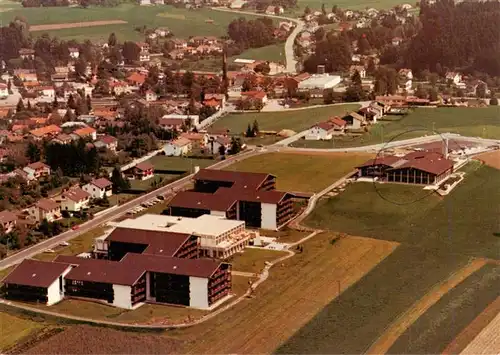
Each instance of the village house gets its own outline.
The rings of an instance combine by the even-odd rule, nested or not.
[[[35,162],[23,168],[23,170],[27,173],[29,178],[32,179],[40,179],[38,178],[49,176],[51,170],[49,166],[41,162]]]
[[[156,101],[158,98],[157,94],[154,92],[150,90],[148,90],[145,95],[145,97],[146,101],[151,102]]]
[[[458,86],[462,81],[462,76],[460,73],[454,72],[447,72],[445,77],[447,81],[452,83],[454,85]]]
[[[73,139],[70,135],[62,133],[61,133],[51,140],[52,143],[64,145],[69,144],[73,141]]]
[[[200,149],[204,148],[207,144],[209,140],[209,136],[205,133],[186,132],[181,134],[179,137],[180,138],[188,139],[192,144],[192,148]]]
[[[93,180],[82,187],[84,191],[90,194],[91,198],[96,199],[101,199],[105,197],[108,197],[112,195],[112,182],[105,178],[99,178]]]
[[[37,83],[38,81],[37,73],[32,70],[28,69],[14,69],[14,76],[17,76],[20,80],[24,82],[26,87],[26,83],[32,82],[33,83]]]
[[[268,15],[280,15],[284,13],[284,8],[281,6],[273,6],[271,5],[266,8],[265,13]]]
[[[169,35],[170,35],[171,31],[168,28],[164,27],[159,27],[155,29],[155,33],[160,37],[165,37]]]
[[[72,133],[78,136],[79,138],[84,139],[90,138],[93,142],[94,141],[97,139],[97,133],[95,129],[91,127],[87,126],[79,129],[77,129]]]
[[[51,80],[54,82],[64,82],[69,80],[69,75],[70,71],[68,67],[66,66],[57,66],[54,68],[55,72],[55,73],[51,75]]]
[[[131,178],[139,180],[146,180],[154,177],[154,167],[151,163],[147,162],[141,162],[136,165],[132,168],[128,174]]]
[[[50,86],[43,86],[38,89],[40,95],[48,99],[54,99],[55,95],[55,91],[54,87]]]
[[[91,195],[79,187],[74,187],[63,193],[58,201],[60,204],[61,211],[78,212],[86,208],[88,208]]]
[[[393,37],[392,40],[392,45],[394,46],[398,46],[402,43],[403,39],[400,37]]]
[[[36,204],[27,209],[28,213],[36,222],[42,222],[45,218],[48,222],[52,222],[61,218],[61,210],[59,204],[52,200],[47,198],[44,198],[35,203]]]
[[[263,91],[247,91],[245,92],[241,92],[241,95],[244,99],[249,100],[253,100],[254,102],[258,102],[262,104],[266,104],[268,100],[267,94]]]
[[[219,135],[215,137],[211,137],[210,141],[209,142],[210,149],[212,154],[217,154],[220,152],[221,146],[224,147],[224,152],[226,152],[230,149],[231,145],[231,138],[226,135]]]
[[[319,123],[310,128],[304,138],[307,140],[331,140],[335,134],[336,135],[343,134],[347,125],[345,121],[337,117],[333,117],[335,118],[331,118],[327,121]]]
[[[356,71],[360,74],[361,79],[365,79],[366,77],[366,70],[364,66],[360,65],[352,65],[349,70],[351,78],[353,76]]]
[[[10,233],[14,229],[17,224],[18,218],[16,214],[10,211],[6,210],[0,212],[0,225],[2,229],[3,233]]]
[[[21,48],[19,51],[19,55],[21,59],[25,60],[26,59],[30,60],[34,60],[35,54],[35,50],[27,48]]]
[[[123,94],[128,94],[132,93],[132,89],[127,82],[126,82],[119,80],[118,81],[114,81],[110,83],[110,85],[111,93],[116,96],[119,96]]]
[[[183,50],[178,49],[174,49],[168,53],[168,57],[173,60],[181,60],[183,59],[185,54]]]
[[[344,127],[348,130],[355,130],[359,129],[364,125],[366,124],[366,121],[364,117],[355,112],[350,112],[350,113],[342,117],[342,118],[346,123],[346,127]]]
[[[181,50],[187,48],[187,41],[183,39],[176,38],[172,40],[172,44],[173,43],[175,49]]]
[[[113,152],[116,152],[118,145],[118,141],[115,137],[107,135],[99,137],[94,143],[94,146],[99,149],[104,148],[105,148]]]
[[[151,0],[138,0],[139,5],[142,6],[150,6],[151,4]]]
[[[0,99],[4,99],[8,97],[9,95],[8,85],[6,84],[0,83]]]
[[[181,156],[186,155],[192,150],[193,144],[189,139],[180,137],[180,138],[168,142],[164,145],[163,149],[165,153],[166,156]]]
[[[144,42],[138,42],[137,45],[140,49],[139,58],[137,59],[141,62],[148,62],[150,61],[150,57],[149,48],[150,50],[149,44],[148,44]]]
[[[74,47],[70,47],[69,50],[69,54],[72,59],[78,59],[80,54],[80,52],[78,48]]]
[[[129,84],[135,87],[136,91],[145,81],[146,77],[146,75],[135,72],[131,74],[126,78],[126,79]]]

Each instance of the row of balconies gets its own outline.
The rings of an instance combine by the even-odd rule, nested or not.
[[[211,304],[222,298],[228,294],[229,293],[229,289],[226,289],[226,290],[214,296],[209,297],[209,303]]]
[[[218,293],[220,291],[226,289],[228,289],[230,285],[230,282],[225,282],[214,288],[210,289],[209,294],[209,296],[211,296]]]
[[[230,281],[231,279],[231,275],[229,274],[225,276],[222,276],[216,279],[212,279],[209,284],[210,287],[213,287],[221,283],[221,282]]]

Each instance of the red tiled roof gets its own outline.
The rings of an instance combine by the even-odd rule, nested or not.
[[[378,156],[373,159],[371,159],[367,161],[361,165],[357,166],[357,168],[367,167],[371,166],[380,165],[393,166],[391,165],[395,163],[401,159],[401,157],[394,156],[390,155],[391,156]]]
[[[34,170],[38,170],[50,168],[49,166],[41,162],[36,162],[28,165],[27,167],[32,169]]]
[[[169,206],[185,208],[193,208],[210,211],[228,211],[237,201],[235,197],[228,194],[222,194],[218,196],[210,193],[203,193],[191,191],[181,191],[173,197],[169,204]]]
[[[127,77],[127,80],[136,84],[142,85],[145,82],[146,76],[142,74],[138,73],[132,73],[131,75]]]
[[[37,207],[45,211],[51,211],[59,208],[59,205],[54,201],[50,199],[45,198],[38,201],[36,204]]]
[[[94,128],[90,127],[86,126],[88,127],[85,127],[75,130],[73,133],[81,137],[87,136],[93,134],[91,133],[95,133],[96,131]]]
[[[14,284],[48,288],[70,265],[66,263],[58,262],[49,262],[30,259],[25,259],[8,275],[2,280],[3,283],[10,284]]]
[[[92,184],[102,189],[103,188],[105,188],[109,186],[112,186],[112,182],[105,178],[97,178],[99,179],[92,180],[91,183]]]
[[[190,234],[168,232],[166,231],[156,231],[137,229],[116,227],[106,239],[108,241],[140,244],[147,245],[145,253],[162,255],[167,256],[173,256],[180,247],[190,238]]]
[[[149,162],[148,161],[144,161],[144,162],[139,163],[135,165],[135,169],[136,168],[140,170],[144,171],[153,169],[154,171],[154,166]]]
[[[454,164],[451,160],[444,158],[441,154],[433,152],[429,153],[427,152],[414,152],[405,156],[404,159],[408,161],[403,164],[393,168],[392,170],[407,168],[411,168],[419,170],[424,171],[431,174],[439,175],[445,172],[450,169],[452,169]]]
[[[182,119],[176,119],[163,118],[159,119],[159,125],[164,126],[182,126],[184,120]]]
[[[2,224],[14,221],[18,219],[17,215],[14,213],[10,211],[5,210],[0,212],[0,223]]]
[[[103,143],[108,145],[111,144],[118,142],[116,138],[112,136],[107,135],[98,139],[98,141],[102,142]]]
[[[63,197],[71,200],[77,202],[90,198],[90,194],[82,189],[78,187],[69,190],[63,193]]]
[[[48,134],[60,133],[61,132],[61,128],[55,125],[51,125],[43,127],[30,131],[31,134],[37,137],[42,137]]]

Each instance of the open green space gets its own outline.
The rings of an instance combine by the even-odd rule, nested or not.
[[[361,279],[320,311],[311,321],[299,330],[274,352],[280,354],[324,354],[328,353],[349,354],[360,354],[365,352],[384,330],[415,302],[428,292],[434,285],[444,279],[467,262],[467,258],[438,251],[431,251],[409,246],[401,245],[392,253]]]
[[[360,0],[354,1],[344,0],[340,0],[333,3],[342,9],[350,9],[361,10],[369,8],[384,9],[388,9],[401,4],[406,3],[402,0]],[[321,9],[323,2],[319,0],[300,0],[297,2],[298,8],[294,9],[287,10],[284,15],[290,15],[299,16],[303,15],[305,7],[307,6],[313,11],[321,11]],[[327,11],[330,11],[333,4],[326,4]],[[413,6],[416,4],[412,3],[410,4]]]
[[[260,273],[264,269],[266,262],[270,262],[283,256],[286,255],[286,252],[280,251],[262,249],[252,248],[246,248],[243,253],[238,253],[229,258],[228,261],[232,264],[232,268],[234,271],[254,273]]]
[[[132,190],[143,191],[145,192],[152,188],[160,186],[160,184],[165,184],[169,181],[173,181],[179,178],[179,175],[167,174],[155,173],[154,177],[146,180],[132,179],[130,181],[130,186]]]
[[[435,249],[445,250],[452,253],[500,259],[500,240],[498,236],[500,225],[500,218],[498,204],[500,193],[498,186],[500,179],[500,171],[482,164],[477,170],[468,171],[464,179],[448,196],[440,198],[417,186],[390,184],[356,183],[351,185],[342,193],[334,197],[321,201],[305,222],[309,225],[341,232],[390,240],[416,245],[430,250]]]
[[[256,120],[258,121],[259,129],[263,131],[279,131],[283,129],[288,129],[299,132],[309,128],[316,123],[323,121],[331,117],[341,115],[359,108],[358,104],[347,104],[341,105],[307,109],[299,110],[293,110],[281,112],[268,112],[254,113],[232,114],[227,115],[216,121],[212,127],[214,129],[229,129],[232,134],[244,133],[248,124],[252,124]]]
[[[20,340],[33,334],[37,331],[43,328],[42,324],[26,319],[19,317],[14,316],[4,312],[0,312],[0,353],[12,346],[17,344]]]
[[[353,170],[356,165],[360,164],[373,157],[373,154],[361,153],[340,153],[309,155],[293,153],[269,153],[252,157],[238,162],[229,166],[226,170],[258,172],[274,174],[277,178],[277,188],[284,191],[307,192],[318,192],[335,182]]]
[[[487,264],[474,273],[446,294],[413,323],[395,342],[388,352],[392,354],[434,354],[441,353],[446,347],[464,329],[490,304],[500,296],[500,265]]]
[[[33,32],[36,36],[45,33],[64,39],[70,39],[100,41],[106,41],[111,32],[115,32],[119,41],[130,40],[144,40],[144,36],[133,29],[144,25],[148,28],[168,27],[176,37],[187,37],[197,35],[206,35],[223,36],[227,34],[227,27],[230,22],[239,15],[226,12],[214,11],[208,8],[195,10],[179,9],[168,5],[160,6],[140,6],[132,4],[123,4],[116,7],[90,7],[86,9],[78,7],[56,7],[20,8],[14,5],[12,11],[0,12],[0,20],[6,24],[17,16],[24,16],[30,25],[52,24],[110,20],[122,20],[128,22],[124,24],[118,24],[101,26]]]
[[[154,166],[155,170],[173,171],[184,172],[189,172],[189,173],[194,171],[194,167],[199,166],[200,168],[204,168],[214,164],[218,161],[211,159],[200,159],[180,157],[171,157],[163,155],[156,155],[147,161]]]
[[[500,107],[487,107],[485,108],[417,108],[408,115],[397,121],[390,121],[380,122],[370,128],[370,131],[358,136],[339,136],[334,138],[334,142],[330,141],[311,141],[299,140],[291,145],[297,147],[322,148],[332,148],[332,146],[338,148],[377,144],[394,140],[402,140],[439,133],[456,133],[466,136],[470,136],[494,139],[500,138],[500,125],[498,124],[500,115]]]

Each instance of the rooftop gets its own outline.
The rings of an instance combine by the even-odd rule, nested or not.
[[[91,181],[90,183],[102,189],[112,185],[112,182],[105,178],[99,178]]]
[[[235,185],[240,185],[244,188],[249,188],[258,189],[269,177],[276,178],[273,175],[265,173],[246,172],[234,171],[219,170],[211,169],[202,169],[194,176],[194,180],[214,181],[225,182],[231,182]]]
[[[32,259],[25,259],[8,275],[1,281],[4,283],[17,284],[38,287],[48,287],[70,266],[68,263],[58,262],[52,262],[40,261]]]
[[[200,234],[217,236],[241,226],[245,226],[245,221],[229,220],[219,216],[209,215],[203,215],[196,218],[168,216],[164,215],[146,214],[134,219],[127,219],[119,223],[117,227],[124,228],[131,228],[155,231],[163,231],[187,234],[200,235]]]

